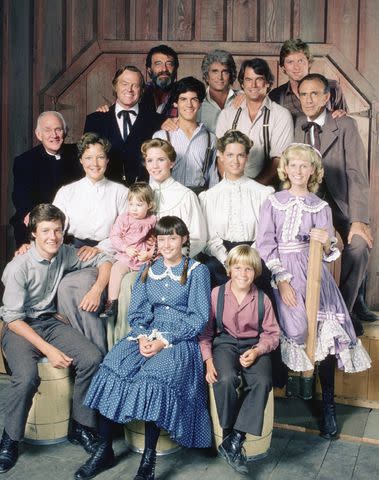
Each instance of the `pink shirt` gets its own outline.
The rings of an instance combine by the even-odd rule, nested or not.
[[[223,318],[223,323],[225,332],[237,339],[248,338],[254,338],[258,336],[258,292],[256,287],[253,283],[251,288],[240,305],[231,289],[231,281],[226,282]],[[262,325],[263,331],[260,335],[259,341],[256,347],[260,355],[268,353],[278,347],[280,330],[278,325],[270,299],[264,294],[264,307],[265,311]],[[204,361],[212,357],[212,346],[213,340],[216,334],[216,316],[218,292],[220,287],[217,287],[212,290],[211,297],[211,313],[210,318],[201,336],[199,337],[201,353]]]

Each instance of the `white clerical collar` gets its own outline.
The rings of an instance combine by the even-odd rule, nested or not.
[[[57,160],[60,160],[61,158],[61,154],[57,153],[58,154],[53,154],[48,152],[45,147],[44,147],[46,154],[50,156],[50,157],[54,157],[56,161]]]
[[[314,121],[312,122],[316,123],[322,127],[325,123],[326,119],[326,107],[323,111],[316,119],[312,120],[308,117],[307,118],[308,121],[310,122]]]

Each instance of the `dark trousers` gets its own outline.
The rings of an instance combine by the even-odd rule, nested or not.
[[[99,349],[80,333],[70,326],[65,324],[51,316],[47,316],[39,319],[27,319],[27,323],[46,341],[60,350],[65,354],[73,359],[73,367],[76,374],[73,393],[72,418],[81,424],[90,427],[96,427],[96,415],[95,411],[83,405],[86,393],[93,375],[97,370],[102,359],[102,355]],[[17,441],[23,438],[27,418],[32,402],[33,397],[37,390],[40,383],[37,362],[43,356],[41,352],[25,339],[9,330],[6,326],[2,341],[2,346],[11,375],[11,382],[9,388],[5,418],[4,427],[10,438]]]
[[[258,339],[246,339],[238,340],[223,332],[213,342],[213,359],[215,368],[217,372],[217,382],[213,384],[215,398],[220,425],[224,429],[235,429],[258,436],[262,434],[265,407],[272,387],[271,360],[269,355],[262,355],[248,368],[243,368],[239,362],[239,356],[256,343]],[[237,389],[240,384],[242,376],[243,393],[240,399]]]
[[[368,264],[369,256],[369,248],[365,240],[358,235],[354,235],[350,244],[346,243],[350,229],[350,220],[344,216],[339,208],[327,193],[325,198],[328,202],[332,210],[333,220],[334,227],[340,235],[344,246],[341,257],[341,270],[339,288],[348,309],[351,312],[358,294],[359,288],[364,280]]]

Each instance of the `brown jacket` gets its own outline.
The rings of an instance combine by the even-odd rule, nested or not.
[[[320,134],[321,144],[321,151],[325,173],[325,181],[328,191],[347,219],[351,223],[355,221],[369,223],[369,195],[368,164],[364,146],[359,134],[356,121],[350,117],[346,116],[334,120],[328,110],[325,123]],[[302,125],[307,121],[306,116],[297,117],[295,128],[295,141],[305,143],[305,133],[302,129]]]

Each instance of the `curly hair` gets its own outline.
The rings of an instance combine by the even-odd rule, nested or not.
[[[282,185],[283,189],[288,189],[291,187],[291,183],[285,170],[285,168],[294,156],[299,156],[303,159],[308,161],[315,168],[314,172],[309,178],[307,187],[309,191],[315,193],[318,189],[322,181],[324,174],[324,170],[322,164],[322,158],[320,152],[313,147],[309,145],[301,143],[293,143],[288,146],[282,154],[280,158],[278,169],[277,169],[279,178],[283,183]]]
[[[215,49],[204,56],[201,67],[203,78],[205,82],[208,82],[208,77],[210,66],[214,63],[219,63],[227,67],[230,77],[230,85],[232,85],[236,79],[237,75],[237,71],[235,62],[232,55],[228,52],[224,50],[219,49]]]
[[[252,141],[244,134],[238,130],[231,130],[226,131],[223,136],[217,140],[217,150],[222,153],[224,153],[226,149],[227,145],[231,144],[238,143],[244,146],[246,155],[248,155],[252,146]]]
[[[83,134],[81,138],[77,144],[78,153],[78,157],[81,158],[86,150],[92,145],[99,144],[101,145],[106,155],[108,156],[108,154],[111,149],[111,144],[108,139],[104,138],[100,136],[96,133],[90,132],[86,132],[88,133]]]

